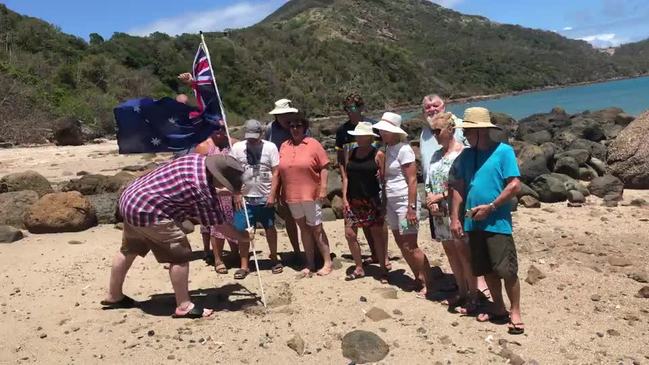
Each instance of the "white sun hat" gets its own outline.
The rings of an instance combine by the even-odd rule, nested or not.
[[[384,113],[379,122],[373,125],[373,128],[384,131],[398,134],[407,135],[407,133],[400,127],[402,123],[402,117],[398,114],[390,112]]]
[[[270,110],[269,114],[274,115],[286,114],[291,113],[298,113],[298,109],[292,107],[291,104],[291,100],[287,99],[280,99],[275,102],[275,107],[271,112]]]
[[[373,128],[372,124],[368,122],[359,122],[356,126],[354,130],[348,131],[346,132],[349,134],[355,136],[370,136],[379,137],[377,134],[373,133],[372,127]]]

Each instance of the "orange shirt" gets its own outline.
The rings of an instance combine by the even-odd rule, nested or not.
[[[279,171],[282,186],[283,198],[286,203],[294,203],[310,201],[314,201],[318,198],[320,186],[320,171],[329,164],[328,155],[322,146],[316,139],[306,136],[300,144],[294,145],[291,139],[287,140],[281,145]]]

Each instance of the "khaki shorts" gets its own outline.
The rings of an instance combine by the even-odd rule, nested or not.
[[[322,213],[321,204],[317,201],[304,201],[306,202],[292,203],[288,203],[289,208],[293,218],[297,220],[306,217],[306,224],[313,227],[322,224]]]
[[[134,226],[125,222],[123,230],[121,252],[126,255],[131,254],[136,254],[143,257],[151,250],[156,259],[160,263],[170,263],[179,264],[189,262],[192,254],[192,250],[186,235],[174,221],[170,220],[163,220],[150,226],[142,227]]]
[[[512,235],[499,234],[483,231],[473,231],[468,233],[471,256],[471,265],[474,276],[482,276],[493,272],[499,277],[504,279],[517,278],[518,270],[517,253]]]

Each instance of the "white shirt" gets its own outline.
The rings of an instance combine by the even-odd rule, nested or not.
[[[387,146],[386,151],[386,169],[385,173],[386,183],[386,197],[400,197],[408,195],[408,186],[407,181],[402,169],[402,166],[409,163],[414,163],[416,159],[414,151],[410,145],[402,142],[392,146]]]
[[[252,165],[248,164],[247,153],[246,151],[248,142],[244,140],[234,144],[231,149],[230,155],[236,159],[242,164],[244,171],[242,178],[243,182],[242,193],[245,197],[266,198],[270,195],[272,180],[272,168],[279,166],[279,153],[274,143],[263,140],[261,142],[263,143],[260,163],[257,165]]]

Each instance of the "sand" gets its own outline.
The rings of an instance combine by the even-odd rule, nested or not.
[[[586,207],[569,209],[564,203],[544,204],[542,209],[519,208],[514,217],[521,280],[525,279],[532,264],[547,276],[533,286],[522,281],[522,304],[526,333],[521,336],[507,335],[506,326],[479,323],[473,318],[450,313],[438,302],[419,299],[400,288],[411,275],[391,238],[390,245],[394,268],[390,278],[394,285],[383,285],[370,277],[350,282],[344,281],[345,271],[351,266],[341,221],[324,223],[334,252],[343,266],[328,276],[297,280],[296,270],[288,267],[279,275],[270,274],[266,241],[261,236],[256,240],[269,307],[265,309],[259,304],[259,287],[255,272],[242,281],[232,280],[232,274],[218,275],[200,259],[191,263],[190,288],[195,298],[218,310],[211,319],[191,320],[172,319],[173,297],[167,273],[151,256],[136,260],[126,280],[125,293],[144,303],[142,309],[102,311],[98,302],[104,297],[112,258],[119,248],[121,232],[110,224],[77,233],[30,235],[14,244],[0,244],[0,323],[0,364],[28,363],[107,364],[127,363],[266,364],[294,363],[348,364],[341,351],[341,337],[356,328],[377,333],[391,348],[383,364],[505,363],[510,355],[502,349],[503,345],[524,360],[541,364],[590,363],[649,363],[649,300],[634,297],[644,284],[631,278],[649,273],[649,209],[627,206],[604,208],[598,198],[589,198]],[[46,147],[0,150],[0,175],[32,168],[56,183],[70,179],[79,171],[113,173],[128,165],[148,163],[153,156],[117,156],[115,142],[77,147]],[[429,238],[427,222],[423,222],[419,241],[432,263],[450,271],[440,245]],[[306,342],[305,352],[301,357],[286,344],[296,333]],[[391,318],[374,322],[364,314],[374,307],[384,310]],[[637,197],[649,200],[649,191],[625,191],[625,202]],[[280,251],[290,251],[286,234],[280,230]],[[197,232],[190,237],[194,250],[203,248]],[[620,257],[628,266],[611,266]],[[396,299],[386,299],[382,294],[395,295]]]

